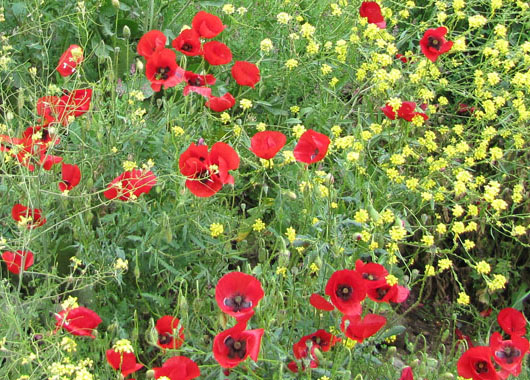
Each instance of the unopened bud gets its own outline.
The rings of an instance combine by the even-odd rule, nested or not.
[[[452,373],[448,372],[447,372],[441,375],[442,380],[443,379],[447,379],[450,380],[454,379],[454,375]]]
[[[118,0],[112,0],[112,5],[117,9],[119,9],[120,5],[120,1]]]
[[[136,71],[138,72],[142,72],[144,68],[144,65],[142,61],[138,59],[137,58],[136,65]]]
[[[131,30],[130,29],[126,24],[123,28],[123,32],[122,32],[125,39],[129,39],[131,34]]]
[[[155,374],[154,370],[148,370],[146,373],[146,378],[149,379],[153,379]]]

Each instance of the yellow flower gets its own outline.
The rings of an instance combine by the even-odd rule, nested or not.
[[[463,245],[466,250],[470,250],[474,248],[475,246],[475,242],[471,241],[473,240],[466,239],[463,244]]]
[[[493,276],[493,280],[487,284],[489,289],[492,291],[498,290],[500,289],[504,289],[506,284],[507,280],[505,276],[501,274],[496,274],[494,275]]]
[[[479,28],[480,28],[486,24],[487,23],[487,19],[484,16],[480,15],[476,15],[468,17],[468,21],[470,29]]]
[[[279,12],[281,13],[277,14],[277,22],[285,25],[289,23],[289,21],[293,18],[288,13],[284,12]]]
[[[388,274],[386,277],[386,281],[389,286],[392,286],[397,284],[398,282],[398,278],[391,274]]]
[[[172,129],[172,131],[175,137],[177,137],[183,135],[185,132],[183,128],[179,126],[173,126]],[[116,150],[117,152],[117,149]]]
[[[285,233],[290,243],[292,243],[295,241],[296,237],[296,230],[292,227],[288,227]]]
[[[336,87],[334,86],[339,82],[338,78],[334,77],[330,80],[329,84],[331,88],[332,87]]]
[[[397,241],[401,240],[406,236],[407,232],[403,227],[398,226],[394,226],[390,229],[389,233],[392,240]]]
[[[490,264],[485,261],[481,261],[477,263],[475,267],[476,271],[480,274],[486,274],[490,273],[491,269],[491,268]]]
[[[356,212],[354,216],[354,220],[358,223],[362,224],[363,223],[367,223],[365,222],[369,221],[370,217],[366,209],[361,209],[360,210]]]
[[[116,342],[113,347],[113,350],[120,353],[133,353],[134,351],[133,347],[130,341],[126,339],[121,339],[117,341]]]
[[[281,275],[285,278],[286,276],[287,268],[283,266],[279,266],[281,267],[277,267],[276,272],[277,275]]]
[[[433,236],[429,234],[428,235],[424,235],[422,238],[422,243],[426,246],[430,247],[430,246],[434,245],[434,236]]]
[[[122,166],[125,171],[130,171],[136,168],[137,167],[137,163],[133,161],[127,161],[129,160],[122,162]]]
[[[258,219],[257,218],[252,226],[252,227],[254,231],[259,232],[265,229],[266,226],[264,222],[259,218]]]
[[[440,223],[436,226],[436,230],[438,234],[442,234],[446,233],[447,229],[446,225],[442,223]]]
[[[332,67],[326,64],[323,64],[321,67],[321,71],[322,75],[326,75],[332,72]]]
[[[215,238],[216,237],[220,236],[224,231],[224,228],[222,224],[218,223],[212,223],[210,226],[210,235]]]
[[[273,44],[272,42],[268,37],[260,42],[260,48],[262,52],[267,53],[271,52],[273,48]]]
[[[447,259],[443,259],[439,260],[438,265],[439,271],[441,272],[445,270],[450,268],[452,265],[453,264],[451,260],[446,258]]]
[[[230,15],[234,13],[235,11],[235,7],[231,4],[225,4],[222,8],[222,10],[225,14]]]
[[[318,265],[316,263],[312,263],[309,268],[310,269],[310,273],[313,274],[317,273],[320,269]]]
[[[226,124],[230,122],[231,118],[230,115],[226,112],[222,112],[220,116],[220,119],[223,124]]]
[[[468,305],[470,302],[470,297],[464,292],[460,292],[457,301],[457,303],[463,305]]]
[[[253,105],[251,100],[247,99],[241,99],[240,101],[240,105],[243,110],[246,110],[251,108],[252,106]]]
[[[300,107],[296,105],[294,105],[290,107],[290,112],[294,114],[296,114],[300,111]]]
[[[425,275],[426,277],[430,277],[435,275],[435,268],[431,265],[427,264],[426,266],[425,264]]]
[[[514,236],[520,236],[525,234],[526,233],[526,229],[524,226],[520,225],[516,226],[514,226],[511,235]]]
[[[295,59],[289,59],[285,62],[285,66],[290,70],[292,70],[294,68],[298,67],[299,64],[297,60]]]

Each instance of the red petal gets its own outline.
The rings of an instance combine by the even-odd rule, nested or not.
[[[317,293],[313,293],[310,297],[310,304],[317,309],[327,311],[331,311],[335,309],[335,307],[323,297]]]

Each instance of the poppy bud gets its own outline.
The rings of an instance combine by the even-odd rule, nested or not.
[[[154,370],[148,370],[146,373],[146,378],[148,379],[152,379],[154,378],[154,374],[155,374]]]
[[[125,39],[129,39],[130,38],[131,32],[130,28],[126,25],[124,25],[123,30],[122,32]]]
[[[142,61],[138,59],[137,58],[136,65],[136,71],[138,72],[142,72],[144,68],[144,65]]]
[[[24,105],[24,97],[23,88],[19,88],[19,92],[17,102],[17,106],[19,111],[23,109]]]
[[[410,362],[410,367],[414,368],[418,366],[420,364],[420,360],[416,358],[415,360],[414,358],[414,360]]]
[[[454,379],[454,375],[452,373],[448,372],[447,372],[441,375],[442,380],[443,379],[447,379],[450,380]]]
[[[119,9],[120,5],[120,1],[118,0],[113,0],[111,1],[113,6],[117,9]]]
[[[397,351],[397,347],[395,346],[390,346],[387,350],[388,355],[390,356],[394,355]]]
[[[135,278],[138,279],[140,278],[140,272],[139,265],[135,265],[134,272]]]

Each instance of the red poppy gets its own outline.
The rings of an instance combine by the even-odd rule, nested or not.
[[[79,167],[76,165],[66,164],[62,163],[62,180],[58,185],[61,192],[72,190],[76,186],[79,184],[81,177],[81,173]]]
[[[64,310],[57,314],[55,314],[57,329],[63,328],[73,335],[80,336],[88,336],[95,338],[93,332],[102,321],[98,314],[88,308],[80,306],[76,308]]]
[[[217,97],[211,96],[205,104],[205,106],[209,108],[215,112],[222,112],[234,106],[235,104],[235,98],[228,92],[221,97]]]
[[[257,156],[261,158],[266,160],[271,159],[282,149],[286,142],[286,137],[283,133],[275,131],[262,131],[256,133],[251,139],[251,145],[250,150]]]
[[[252,360],[256,362],[259,354],[261,341],[264,331],[264,329],[245,330],[247,324],[239,322],[233,327],[220,333],[214,338],[213,347],[213,353],[216,360],[223,368],[233,368],[250,356]]]
[[[179,167],[182,174],[188,178],[185,184],[194,195],[201,197],[208,197],[213,195],[219,191],[224,184],[234,184],[234,179],[232,175],[228,174],[228,170],[236,170],[239,166],[239,157],[235,150],[225,143],[219,142],[214,144],[209,153],[207,145],[196,145],[192,143],[185,152],[182,153],[179,159]]]
[[[423,37],[420,41],[420,46],[423,53],[430,61],[435,62],[440,55],[447,52],[451,50],[453,43],[452,41],[446,41],[444,36],[447,32],[447,28],[443,27],[439,27],[435,29],[429,29],[425,32]]]
[[[123,377],[126,377],[130,374],[135,372],[144,367],[142,364],[137,363],[135,354],[132,352],[118,352],[113,349],[107,349],[106,354],[107,362],[116,370],[120,371]]]
[[[404,55],[397,53],[395,57],[400,60],[404,63],[407,63],[408,61],[408,60]]]
[[[372,23],[382,29],[386,28],[386,23],[382,15],[381,9],[378,3],[370,1],[371,2],[362,2],[359,12],[361,17],[367,17],[368,23]]]
[[[335,307],[323,297],[317,293],[313,293],[310,297],[310,304],[317,309],[327,311],[331,311],[335,309]]]
[[[425,113],[415,112],[416,106],[416,102],[404,101],[398,110],[397,115],[398,117],[410,122],[417,115],[422,116],[427,121],[428,117]],[[394,120],[396,119],[396,114],[391,106],[387,103],[384,107],[380,107],[383,112],[389,119]]]
[[[204,11],[199,11],[194,17],[192,21],[192,28],[202,37],[209,39],[215,37],[223,31],[225,27],[219,17],[208,13]]]
[[[458,105],[458,108],[457,113],[461,114],[470,113],[468,114],[473,114],[475,110],[475,107],[473,106],[469,106],[466,104],[461,103],[461,104]]]
[[[44,118],[43,123],[48,124],[57,120],[57,116],[59,112],[58,107],[60,100],[59,96],[45,96],[37,99],[37,114]]]
[[[45,170],[49,170],[54,162],[50,163],[46,156],[46,152],[48,148],[48,143],[46,143],[35,135],[39,127],[30,127],[25,130],[22,138],[11,137],[4,135],[0,135],[0,151],[10,152],[16,146],[16,153],[14,155],[21,165],[27,167],[29,171],[34,171],[35,165],[31,162],[34,162],[34,155],[38,154],[40,158],[39,163],[43,165]],[[60,157],[57,161],[61,161]]]
[[[315,331],[315,333],[304,336],[298,342],[293,345],[293,352],[296,359],[302,359],[308,357],[310,352],[310,367],[314,368],[318,367],[318,359],[314,351],[317,349],[324,352],[328,351],[337,343],[341,341],[341,339],[333,335],[322,329]],[[295,368],[289,368],[294,372],[298,372],[293,370]]]
[[[87,89],[81,89],[75,90],[70,93],[67,91],[65,91],[65,95],[61,96],[60,100],[57,106],[59,118],[56,120],[62,122],[63,125],[68,125],[70,116],[77,117],[81,116],[89,110],[91,102],[92,94],[93,90],[89,88]]]
[[[178,318],[171,316],[167,315],[158,319],[155,327],[158,333],[158,339],[157,343],[159,347],[166,349],[177,349],[182,346],[184,340],[184,336],[183,327],[178,328],[180,322]]]
[[[334,306],[343,314],[350,315],[360,314],[361,310],[361,306],[360,302],[363,301],[366,295],[366,286],[360,274],[352,270],[345,269],[334,272],[326,284],[325,293],[329,296]]]
[[[360,343],[362,343],[365,339],[374,335],[386,324],[386,318],[383,316],[375,314],[367,314],[362,319],[360,315],[343,316],[341,325],[341,329],[347,337]],[[346,322],[349,322],[348,327],[345,326]]]
[[[45,153],[41,152],[39,162],[45,170],[51,170],[52,166],[59,163],[63,160],[63,158],[59,156],[52,155]]]
[[[174,356],[167,360],[163,363],[162,367],[157,367],[153,368],[155,380],[164,376],[172,380],[189,380],[200,376],[200,370],[197,364],[192,360],[186,357],[182,356]]]
[[[517,335],[521,336],[526,334],[526,320],[523,314],[519,311],[513,308],[503,308],[499,313],[497,317],[497,321],[504,332],[511,336]]]
[[[297,161],[309,164],[317,162],[323,159],[326,155],[330,141],[329,137],[323,134],[317,132],[311,129],[310,129],[303,133],[294,149],[293,154]]]
[[[138,54],[142,56],[146,59],[150,58],[156,51],[165,47],[166,42],[167,38],[161,31],[157,30],[151,30],[143,35],[138,43],[137,48]]]
[[[103,193],[106,198],[110,200],[117,198],[124,201],[134,200],[143,193],[148,193],[157,182],[157,178],[152,172],[138,169],[132,169],[134,170],[126,171],[117,177],[108,185],[107,190]]]
[[[215,296],[219,308],[224,312],[236,318],[237,321],[247,321],[254,313],[254,309],[265,294],[259,280],[251,275],[240,272],[230,272],[221,277],[216,285]]]
[[[386,284],[386,277],[388,274],[388,272],[383,265],[375,263],[364,263],[361,259],[356,261],[355,271],[359,273],[365,282],[367,289],[372,289]]]
[[[199,34],[193,29],[186,29],[181,32],[172,42],[173,48],[188,56],[198,56],[203,54],[203,52]]]
[[[460,376],[474,380],[498,380],[499,378],[491,361],[491,357],[492,353],[490,347],[480,346],[472,347],[462,354],[457,363],[457,371]]]
[[[83,61],[83,49],[79,46],[74,44],[69,46],[67,50],[60,57],[58,65],[56,69],[60,74],[63,78],[72,74],[76,71],[76,67]]]
[[[473,347],[475,346],[469,336],[462,333],[462,331],[457,328],[455,328],[455,334],[457,338],[456,347],[461,343],[459,342],[465,340],[467,343],[468,347]]]
[[[203,44],[204,57],[210,65],[221,65],[229,63],[232,59],[232,54],[230,49],[225,44],[218,41],[211,41]]]
[[[2,258],[6,264],[7,270],[15,274],[19,275],[22,267],[22,263],[24,263],[24,270],[26,270],[33,265],[34,261],[34,254],[29,251],[17,250],[16,253],[8,251],[2,253]]]
[[[45,151],[51,142],[55,145],[59,144],[60,140],[58,136],[50,134],[47,126],[32,126],[34,127],[29,127],[24,131],[22,135],[24,139],[29,138],[33,141],[38,145],[43,145],[41,150]],[[38,139],[37,137],[40,133],[40,137]]]
[[[210,74],[204,75],[200,75],[190,71],[186,71],[184,75],[185,82],[187,83],[183,90],[183,95],[186,96],[191,92],[197,93],[207,98],[211,98],[211,88],[204,86],[215,84],[216,80],[214,76]]]
[[[399,380],[414,380],[412,368],[410,367],[405,367],[403,369]]]
[[[376,302],[391,302],[400,303],[405,301],[409,297],[410,290],[402,286],[396,284],[391,286],[385,283],[385,284],[377,286],[376,288],[370,288],[366,291],[369,298]]]
[[[249,86],[254,88],[255,84],[260,81],[260,71],[258,67],[254,64],[246,61],[236,61],[231,70],[231,74],[238,84],[242,86]]]
[[[528,340],[522,337],[516,335],[512,336],[510,340],[502,340],[502,334],[495,332],[491,335],[489,343],[495,362],[507,373],[517,377],[520,374],[522,361],[529,349],[530,344]]]
[[[20,223],[24,223],[28,229],[39,227],[46,223],[46,218],[42,216],[42,210],[35,208],[36,209],[31,209],[21,204],[15,204],[12,209],[11,213],[14,220]]]
[[[151,83],[151,88],[156,92],[160,91],[162,85],[166,88],[173,87],[184,80],[184,70],[177,65],[176,58],[176,53],[172,50],[164,48],[154,52],[147,61],[146,66],[146,77]]]

